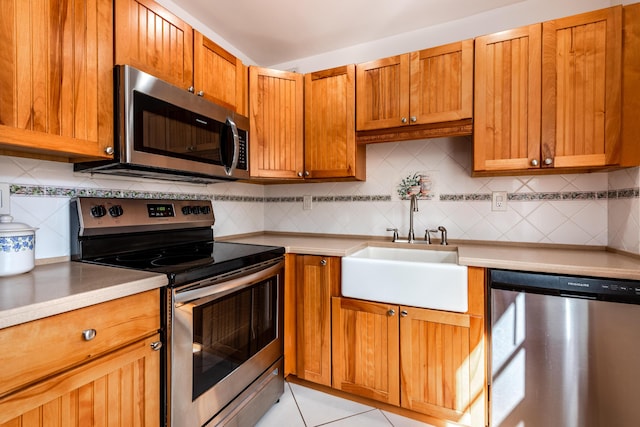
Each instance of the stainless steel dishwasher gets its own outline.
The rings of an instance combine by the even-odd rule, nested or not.
[[[640,281],[634,281],[497,270],[489,270],[490,301],[490,426],[619,427],[640,427],[640,304]]]

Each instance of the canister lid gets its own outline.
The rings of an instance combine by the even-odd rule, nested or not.
[[[9,232],[22,232],[27,231],[34,232],[38,229],[28,225],[23,223],[12,222],[14,218],[10,215],[0,215],[0,233]]]

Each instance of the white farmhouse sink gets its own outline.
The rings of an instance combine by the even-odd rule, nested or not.
[[[467,266],[457,266],[457,251],[425,249],[420,248],[412,249],[370,246],[342,259],[342,296],[380,302],[459,312],[466,312],[468,308]]]

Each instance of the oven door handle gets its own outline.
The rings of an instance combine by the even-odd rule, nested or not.
[[[192,308],[208,303],[229,294],[251,286],[277,274],[284,266],[284,262],[281,261],[274,265],[250,274],[237,277],[209,286],[178,292],[176,292],[174,299],[176,307],[188,304]]]

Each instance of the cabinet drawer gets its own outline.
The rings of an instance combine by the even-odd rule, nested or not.
[[[0,397],[22,386],[89,360],[146,336],[156,333],[160,326],[160,303],[159,289],[118,299],[0,330],[0,347],[2,355],[3,368],[0,375]],[[95,331],[95,336],[85,338],[84,334],[91,335],[91,330]]]

